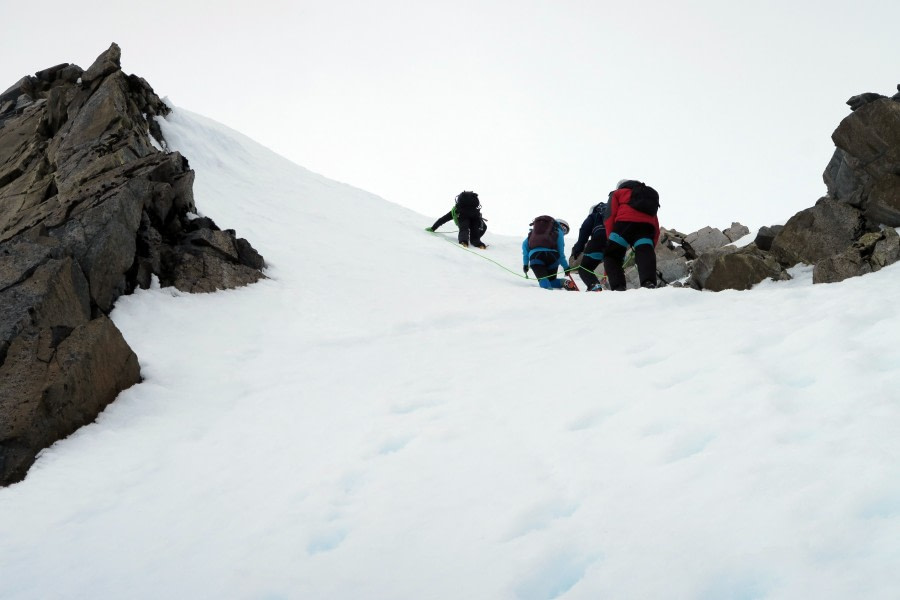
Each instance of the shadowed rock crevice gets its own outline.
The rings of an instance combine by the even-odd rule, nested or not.
[[[248,242],[237,237],[234,230],[222,230],[210,219],[198,218],[192,191],[194,175],[185,156],[161,149],[167,147],[157,120],[171,112],[144,79],[121,72],[119,48],[115,43],[86,70],[66,62],[23,78],[0,95],[0,486],[22,479],[38,451],[92,420],[118,393],[141,380],[138,360],[108,316],[119,296],[150,286],[155,276],[161,285],[206,292],[242,286],[263,278],[264,261]]]

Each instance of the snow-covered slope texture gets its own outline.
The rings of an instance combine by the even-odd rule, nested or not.
[[[154,288],[120,300],[112,316],[141,359],[145,382],[127,391],[93,424],[44,452],[24,482],[0,491],[0,598],[81,598],[594,600],[599,598],[658,599],[895,599],[900,591],[900,373],[899,267],[834,285],[811,286],[808,269],[786,284],[764,284],[749,292],[700,293],[679,288],[595,294],[545,291],[521,276],[520,240],[486,234],[487,252],[458,248],[449,227],[437,237],[422,230],[433,221],[373,195],[310,173],[223,126],[180,109],[163,122],[166,137],[195,167],[197,209],[248,238],[269,262],[269,280],[243,289],[201,296]]]

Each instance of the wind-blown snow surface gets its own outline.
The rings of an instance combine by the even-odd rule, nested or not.
[[[141,360],[145,382],[123,393],[97,421],[44,452],[24,482],[0,491],[0,598],[500,599],[695,598],[702,599],[897,598],[900,593],[900,364],[899,267],[838,284],[812,286],[807,268],[793,282],[763,284],[749,292],[701,293],[680,289],[593,294],[544,291],[520,276],[519,240],[486,234],[487,252],[469,252],[423,230],[433,219],[301,169],[226,127],[177,109],[164,124],[164,134],[197,171],[195,193],[199,210],[250,240],[268,260],[270,280],[239,290],[199,296],[156,289],[121,298],[112,316]]]

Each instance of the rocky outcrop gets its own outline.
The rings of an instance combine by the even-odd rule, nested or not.
[[[894,227],[900,226],[900,147],[900,102],[887,98],[879,98],[864,104],[845,118],[832,135],[836,150],[824,174],[829,197],[860,209],[872,221]]]
[[[847,103],[853,111],[840,124],[832,136],[836,150],[823,175],[828,193],[813,206],[796,214],[783,225],[761,228],[753,242],[740,250],[729,244],[749,233],[742,225],[734,224],[723,232],[709,226],[681,238],[680,245],[683,249],[689,275],[683,279],[691,288],[715,291],[727,289],[744,290],[766,279],[788,279],[787,269],[799,263],[813,265],[813,283],[833,282],[873,272],[900,260],[900,238],[894,228],[900,226],[900,92],[890,98],[874,92],[852,97]],[[657,245],[658,264],[668,264],[672,256],[674,239],[670,237],[670,243]]]
[[[233,230],[220,230],[210,218],[197,218],[192,191],[194,174],[184,156],[167,150],[157,120],[171,111],[143,79],[121,72],[119,47],[114,44],[85,71],[75,65],[61,64],[22,79],[0,95],[0,398],[0,486],[23,478],[38,451],[92,420],[118,393],[140,380],[138,360],[107,315],[120,295],[151,286],[151,280],[186,291],[211,291],[249,284],[263,277],[264,260],[247,241],[237,238]]]

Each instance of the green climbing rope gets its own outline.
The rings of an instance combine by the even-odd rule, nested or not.
[[[515,271],[496,261],[486,256],[482,252],[477,252],[469,248],[452,241],[434,231],[428,231],[433,235],[442,239],[446,242],[452,244],[460,249],[475,255],[485,260],[522,279],[533,279],[519,272]],[[580,269],[590,272],[590,270],[580,266],[563,271],[566,275],[573,273]],[[543,279],[547,279],[555,276],[554,274],[539,278],[534,278],[535,282]],[[456,233],[453,231],[449,231],[445,233]],[[601,281],[606,279],[605,274]]]

